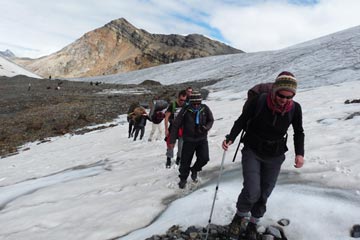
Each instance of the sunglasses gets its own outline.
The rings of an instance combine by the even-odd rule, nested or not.
[[[202,103],[196,102],[190,103],[194,106],[198,106]]]
[[[291,99],[295,96],[294,95],[290,96],[286,96],[279,93],[276,93],[276,96],[283,99]]]
[[[179,102],[185,102],[187,100],[185,99],[179,99]]]

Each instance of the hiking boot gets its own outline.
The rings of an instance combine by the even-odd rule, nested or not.
[[[179,165],[181,160],[180,156],[179,158],[178,156],[176,159],[176,163],[175,161],[176,165]]]
[[[228,235],[228,236],[231,240],[235,240],[240,239],[241,236],[245,233],[246,227],[246,223],[247,221],[245,217],[242,217],[236,214],[235,215],[232,221],[229,226]]]
[[[258,233],[257,232],[257,224],[250,222],[249,222],[246,228],[245,235],[245,239],[250,240],[257,240]]]
[[[178,184],[180,189],[184,189],[186,185],[187,181],[185,180],[180,180],[180,182]]]
[[[191,170],[191,175],[190,176],[193,181],[196,182],[198,181],[197,176],[197,171],[193,170]]]
[[[167,157],[166,164],[166,168],[170,168],[171,166],[171,158]]]

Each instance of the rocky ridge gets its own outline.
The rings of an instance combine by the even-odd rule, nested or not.
[[[113,74],[131,71],[174,62],[202,57],[227,54],[241,53],[242,51],[198,34],[193,34],[185,36],[173,34],[169,35],[157,34],[151,34],[144,30],[136,28],[123,18],[111,21],[102,27],[89,32],[85,34],[79,39],[56,53],[36,59],[15,58],[14,61],[27,69],[45,78],[51,76],[57,78],[63,78],[86,77]]]

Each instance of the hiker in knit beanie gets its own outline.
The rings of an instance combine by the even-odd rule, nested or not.
[[[294,104],[292,100],[296,93],[297,85],[297,81],[295,77],[291,72],[283,71],[277,76],[273,85],[271,94],[268,95],[267,102],[268,107],[274,112],[282,113],[282,116],[293,108],[293,104]]]
[[[240,142],[245,146],[241,149],[242,157],[243,186],[238,197],[236,207],[236,212],[229,226],[228,234],[229,238],[237,239],[244,237],[248,240],[254,240],[258,239],[257,224],[266,212],[266,205],[272,191],[275,186],[283,162],[287,151],[287,133],[288,129],[292,124],[295,157],[294,160],[294,167],[301,168],[304,163],[304,130],[302,124],[302,114],[301,105],[293,100],[297,89],[297,81],[295,77],[292,73],[284,71],[277,76],[272,86],[268,92],[263,92],[249,101],[247,107],[244,107],[241,114],[234,124],[230,132],[226,137],[222,144],[223,149],[226,151],[242,131]]]
[[[202,100],[202,98],[201,93],[197,91],[193,91],[191,96],[189,98],[189,102],[191,106],[196,108],[197,107],[201,104]]]
[[[284,71],[280,73],[275,80],[275,82],[273,85],[273,92],[274,94],[279,91],[282,90],[286,90],[291,92],[295,94],[294,95],[296,94],[297,85],[297,81],[295,77],[292,73],[285,71]]]
[[[210,160],[209,156],[208,135],[209,130],[211,129],[214,122],[214,118],[212,112],[208,106],[202,103],[202,97],[199,91],[193,91],[189,99],[189,105],[182,108],[173,123],[173,127],[176,131],[170,131],[170,145],[173,149],[178,133],[177,129],[183,127],[183,145],[179,169],[179,176],[180,180],[178,184],[181,189],[185,188],[187,183],[187,179],[189,175],[193,182],[198,182],[198,172],[202,171],[202,169]],[[196,161],[192,164],[192,160],[195,153],[196,157]]]

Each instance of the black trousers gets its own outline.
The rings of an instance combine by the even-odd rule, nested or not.
[[[209,160],[209,151],[208,142],[205,138],[205,140],[198,141],[196,142],[192,142],[184,141],[182,150],[181,154],[181,158],[179,170],[180,174],[179,176],[181,180],[185,180],[188,178],[190,171],[201,171],[203,166],[205,166]],[[197,158],[193,166],[191,168],[191,164],[194,153],[196,153]]]
[[[134,135],[134,141],[135,141],[139,133],[140,130],[140,139],[141,141],[144,135],[145,129],[145,127],[141,126],[143,127],[134,127],[135,134]]]
[[[129,139],[131,136],[132,136],[134,124],[134,120],[130,119],[129,119],[128,124],[129,122],[128,134]]]
[[[245,146],[242,150],[242,168],[244,181],[243,184],[243,188],[239,196],[238,195],[237,208],[238,212],[245,213],[251,212],[251,215],[256,218],[262,217],[266,211],[266,204],[269,197],[271,193],[274,188],[280,171],[281,165],[285,159],[285,155],[263,159],[259,158],[250,148]]]

